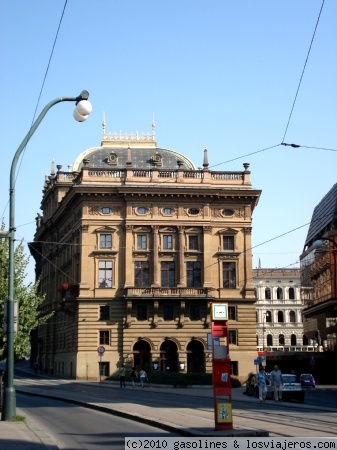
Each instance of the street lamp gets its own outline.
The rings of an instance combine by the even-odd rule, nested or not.
[[[265,342],[265,332],[266,318],[269,317],[269,312],[267,311],[265,312],[263,312],[263,348],[264,360],[262,365],[266,366],[266,359]]]
[[[76,107],[73,114],[75,119],[80,122],[85,121],[92,109],[92,104],[88,101],[89,95],[84,89],[78,97],[61,97],[53,100],[46,105],[30,129],[17,150],[12,161],[10,176],[9,203],[9,230],[0,232],[0,237],[5,237],[9,239],[8,285],[7,312],[6,324],[7,326],[6,334],[7,338],[7,365],[6,363],[7,379],[4,391],[4,398],[2,416],[1,420],[11,420],[16,413],[16,404],[15,391],[13,382],[14,376],[14,258],[15,226],[15,175],[17,163],[22,152],[44,117],[51,107],[58,103],[66,101],[76,102]]]
[[[337,243],[331,238],[325,237],[323,237],[313,242],[313,248],[316,249],[320,249],[324,244],[323,240],[324,241],[328,241],[332,243],[335,247],[337,247]]]

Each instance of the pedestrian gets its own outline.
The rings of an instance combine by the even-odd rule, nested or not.
[[[274,400],[277,401],[282,401],[282,397],[283,381],[282,374],[277,365],[275,365],[272,372],[271,373],[271,385],[273,386],[274,392]]]
[[[125,381],[126,375],[126,370],[124,364],[122,364],[120,369],[119,371],[120,387],[120,388],[124,387],[125,389],[126,385]]]
[[[132,386],[135,387],[135,382],[137,378],[137,372],[135,367],[133,367],[130,374],[130,377],[132,381]]]
[[[267,384],[266,375],[264,370],[262,366],[261,366],[258,373],[256,374],[255,379],[255,384],[258,388],[259,394],[259,398],[260,402],[264,402],[266,400],[267,388]]]
[[[139,373],[139,377],[141,385],[141,387],[144,387],[144,384],[145,380],[149,380],[148,379],[147,375],[144,369],[141,369]]]

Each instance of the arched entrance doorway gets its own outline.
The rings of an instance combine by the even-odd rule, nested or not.
[[[178,357],[177,346],[175,342],[171,340],[167,339],[162,344],[160,348],[160,371],[165,372],[178,372]]]
[[[205,370],[204,347],[202,343],[196,340],[192,340],[187,346],[187,372],[200,372],[204,374]]]
[[[143,340],[140,340],[134,344],[133,351],[133,366],[134,366],[138,369],[142,368],[147,372],[150,370],[151,366],[151,348],[148,342],[147,342]]]

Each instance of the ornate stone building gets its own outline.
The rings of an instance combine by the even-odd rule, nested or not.
[[[203,169],[196,169],[190,160],[177,152],[157,147],[154,134],[106,134],[104,126],[101,146],[88,149],[79,156],[67,172],[59,164],[45,181],[41,208],[43,213],[37,219],[37,229],[31,251],[36,261],[36,275],[41,278],[41,291],[46,294],[41,315],[53,314],[46,323],[39,327],[37,357],[44,370],[79,379],[98,379],[100,361],[103,377],[113,374],[121,364],[143,366],[146,370],[210,372],[212,368],[208,339],[210,332],[210,302],[215,301],[229,302],[229,338],[232,374],[244,379],[251,369],[256,353],[256,324],[251,247],[252,214],[261,192],[251,186],[249,164],[244,164],[244,171],[210,171],[206,149],[203,156]],[[104,347],[104,353],[99,357],[97,347]]]
[[[337,351],[337,236],[337,184],[335,184],[314,209],[303,251],[300,257],[301,264],[302,293],[304,324],[305,332],[309,339],[317,346],[320,351],[333,352]]]
[[[299,268],[278,269],[278,268],[259,268],[253,270],[254,282],[257,298],[256,309],[257,331],[257,343],[259,351],[277,352],[280,351],[307,351],[307,340],[303,333],[302,308],[301,293],[300,272]]]

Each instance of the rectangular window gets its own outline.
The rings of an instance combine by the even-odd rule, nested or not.
[[[102,288],[111,288],[112,286],[112,261],[99,261],[99,287]]]
[[[166,321],[170,321],[174,319],[174,312],[173,305],[164,305],[163,314],[163,319]]]
[[[234,306],[228,306],[228,319],[231,320],[235,321],[237,320],[236,315],[236,307]]]
[[[103,330],[99,331],[99,344],[102,345],[109,345],[110,343],[110,334],[109,330]]]
[[[198,250],[199,246],[198,245],[198,236],[196,235],[191,235],[189,236],[188,237],[188,249],[191,250]]]
[[[231,289],[235,289],[236,287],[236,263],[232,262],[224,262],[223,265],[223,287],[226,288]]]
[[[140,321],[144,321],[148,319],[147,314],[147,305],[137,305],[137,320]]]
[[[147,261],[136,261],[134,264],[134,278],[135,287],[149,287],[149,265]]]
[[[234,236],[223,236],[223,250],[234,250]]]
[[[137,249],[147,249],[147,235],[137,235]]]
[[[163,235],[163,249],[173,249],[173,236],[171,235]]]
[[[161,262],[161,286],[164,287],[174,287],[175,285],[175,263],[173,262]]]
[[[237,345],[237,331],[235,330],[229,330],[228,337],[229,344]]]
[[[112,248],[112,235],[110,234],[100,234],[100,248]]]
[[[105,306],[100,306],[100,315],[99,320],[108,321],[110,318],[110,306],[104,305]]]
[[[104,377],[109,377],[110,375],[110,363],[108,362],[99,362],[99,367],[100,375]]]
[[[190,319],[191,321],[195,321],[200,320],[200,309],[199,305],[190,305]]]
[[[230,366],[230,371],[232,376],[238,376],[239,373],[238,368],[238,362],[236,361],[231,361]]]
[[[201,287],[201,263],[199,262],[188,262],[187,261],[186,266],[187,287]]]

